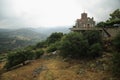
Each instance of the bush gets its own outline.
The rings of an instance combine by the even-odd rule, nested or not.
[[[97,23],[96,27],[105,27],[105,22],[100,22],[98,23]]]
[[[88,41],[84,39],[83,35],[79,33],[70,33],[68,34],[62,38],[61,42],[60,51],[61,49],[61,54],[59,55],[62,55],[64,57],[69,57],[79,59],[77,58],[85,57],[88,51],[87,52],[88,48]]]
[[[88,40],[89,45],[91,45],[95,43],[102,43],[102,39],[101,32],[99,31],[86,31],[83,33],[84,37]]]
[[[113,54],[112,63],[113,63],[112,66],[112,72],[115,77],[119,77],[120,79],[120,53],[115,53]]]
[[[120,78],[120,31],[113,40],[113,44],[115,48],[115,49],[117,52],[113,54],[112,61],[113,65],[112,63],[112,72],[114,76]]]
[[[55,44],[51,44],[47,49],[47,51],[48,53],[53,52],[57,50],[57,46]]]
[[[90,46],[89,56],[88,54],[89,58],[91,56],[93,58],[97,57],[101,55],[102,47],[100,44],[101,43],[96,43]]]
[[[62,36],[63,38],[63,33],[59,32],[60,33],[54,32],[56,33],[52,33],[47,39],[47,44],[49,45],[61,40]]]
[[[57,42],[55,43],[50,45],[47,49],[47,51],[48,53],[53,52],[57,50],[58,50],[60,43],[61,42]]]
[[[21,52],[20,51],[18,52],[13,52],[8,54],[7,58],[7,62],[5,66],[6,69],[8,69],[21,63],[25,63],[24,62],[26,59],[25,55]]]
[[[28,46],[23,49],[28,50],[30,51],[35,49],[35,46],[31,45]]]
[[[32,50],[24,50],[23,53],[26,58],[26,60],[33,60],[34,58],[33,59],[34,53]]]
[[[116,50],[119,51],[120,51],[120,31],[113,40],[113,44]]]
[[[35,47],[36,48],[44,48],[46,46],[46,42],[44,41],[37,43]]]
[[[10,53],[7,55],[7,62],[4,67],[7,69],[13,68],[12,67],[22,63],[24,66],[25,62],[25,61],[30,60],[37,59],[41,57],[42,54],[43,56],[44,51],[42,49],[38,49],[40,50],[36,50],[34,53],[32,50],[22,50]]]
[[[45,52],[41,49],[37,49],[39,50],[36,50],[34,54],[35,54],[35,59],[37,59],[41,57],[44,53]]]

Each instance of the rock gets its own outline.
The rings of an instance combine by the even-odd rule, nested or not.
[[[43,66],[41,66],[33,71],[33,77],[35,77],[40,74],[43,70],[47,70],[47,67],[46,67],[42,65]]]
[[[55,51],[51,53],[54,55],[58,53]]]
[[[103,64],[103,70],[107,70],[108,68],[109,67],[105,64]]]
[[[93,63],[91,64],[90,65],[91,68],[95,68],[96,65]]]
[[[84,74],[85,72],[85,70],[84,69],[80,69],[77,73],[78,74]]]

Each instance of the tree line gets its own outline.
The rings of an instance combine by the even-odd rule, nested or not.
[[[120,9],[117,9],[109,15],[110,17],[108,20],[104,21],[102,21],[96,24],[98,25],[95,26],[100,27],[120,27]]]

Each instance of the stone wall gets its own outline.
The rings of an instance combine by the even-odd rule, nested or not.
[[[112,36],[110,37],[115,37],[118,32],[120,32],[120,28],[106,28],[106,31]],[[106,38],[107,36],[105,32],[104,31],[103,33]]]

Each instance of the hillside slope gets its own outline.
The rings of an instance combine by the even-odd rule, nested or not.
[[[22,29],[14,30],[4,29],[0,29],[0,53],[5,51],[14,49],[24,47],[30,45],[36,44],[36,43],[41,41],[42,40],[46,39],[46,35],[36,32],[30,29]]]
[[[111,75],[109,69],[106,67],[110,66],[107,64],[109,64],[108,59],[109,61],[109,56],[105,56],[94,60],[89,61],[77,60],[66,60],[56,56],[56,57],[49,58],[45,58],[45,57],[41,59],[35,60],[28,64],[19,68],[6,72],[1,75],[1,79],[0,80],[115,80]]]
[[[20,29],[12,31],[8,34],[10,34],[10,37],[14,37],[18,38],[22,40],[36,40],[36,41],[40,40],[44,40],[46,37],[47,36],[43,34],[39,32],[39,33],[34,31],[34,30],[27,28],[23,29]]]

